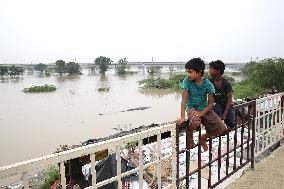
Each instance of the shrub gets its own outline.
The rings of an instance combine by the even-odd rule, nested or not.
[[[52,92],[56,90],[56,87],[53,85],[48,85],[46,84],[42,86],[33,86],[28,88],[24,88],[23,91],[23,92],[27,93],[25,92],[33,93],[37,93],[48,92]]]
[[[169,81],[171,80],[165,79],[158,77],[156,78],[152,77],[150,78],[144,79],[138,82],[140,86],[141,84],[143,88],[149,88],[164,89],[168,89],[172,87],[173,87],[173,82]]]
[[[121,75],[126,74],[126,65],[128,61],[127,62],[126,58],[122,58],[124,59],[120,59],[118,62],[118,65],[116,69],[117,69],[117,73]]]
[[[265,89],[262,88],[256,85],[254,85],[254,83],[248,80],[246,80],[237,83],[233,85],[233,94],[235,99],[249,97],[256,97],[265,92]]]
[[[260,61],[259,63],[253,62],[251,62],[244,66],[243,72],[248,78],[248,80],[252,81],[254,84],[260,87],[267,89],[271,89],[275,86],[278,91],[283,91],[284,89],[284,76],[283,78],[284,72],[284,59],[278,58],[268,58],[270,59],[265,59]]]
[[[44,172],[43,181],[41,185],[40,184],[40,189],[49,189],[55,181],[59,179],[59,172],[58,168],[54,167],[55,166],[51,166],[45,171]]]
[[[111,89],[108,88],[98,88],[98,92],[107,92]]]

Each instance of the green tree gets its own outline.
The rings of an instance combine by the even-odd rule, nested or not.
[[[81,74],[80,69],[81,69],[79,64],[74,62],[69,62],[67,65],[67,71],[68,73],[73,75],[74,74]]]
[[[13,65],[9,68],[9,75],[13,77],[14,76],[22,74],[24,72],[24,68],[22,67],[17,66]]]
[[[44,63],[40,63],[34,66],[35,71],[36,70],[42,72],[46,70],[47,69],[47,65],[43,64]]]
[[[109,67],[109,66],[112,62],[112,60],[110,58],[102,56],[98,57],[97,57],[94,62],[95,62],[95,64],[99,66],[99,70],[101,71],[99,71],[101,75],[105,75],[105,73]]]
[[[8,67],[6,66],[0,66],[0,76],[2,77],[8,74]]]
[[[256,68],[254,67],[257,67],[257,62],[255,61],[251,61],[247,63],[242,69],[242,71],[244,75],[248,75],[252,72],[254,72],[252,71]]]
[[[55,64],[56,64],[56,69],[55,67],[56,72],[60,74],[61,76],[64,72],[65,74],[67,70],[67,67],[65,61],[61,60],[57,60]]]
[[[241,98],[252,97],[257,97],[265,92],[265,89],[262,88],[256,85],[254,85],[254,83],[248,80],[245,80],[234,84],[233,87],[233,95],[235,99]]]
[[[117,71],[118,74],[126,74],[126,65],[128,62],[125,57],[124,58],[119,60],[118,62]]]
[[[280,91],[284,91],[284,76],[283,78],[284,72],[284,59],[278,58],[271,58],[262,60],[258,63],[250,63],[246,65],[244,69],[249,70],[245,72],[249,80],[256,85],[262,88],[267,89],[272,89],[273,87],[277,87],[275,88]]]

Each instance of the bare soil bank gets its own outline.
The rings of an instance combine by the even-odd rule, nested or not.
[[[239,179],[227,187],[226,189],[277,189],[284,188],[284,145],[282,142],[282,145],[273,152],[264,160],[257,164],[254,171],[250,169],[245,172]]]

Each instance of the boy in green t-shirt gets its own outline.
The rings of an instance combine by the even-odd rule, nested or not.
[[[193,139],[193,134],[194,130],[198,129],[201,123],[205,126],[206,134],[202,135],[200,141],[205,152],[208,148],[206,142],[207,138],[211,136],[215,136],[223,133],[226,129],[224,122],[220,118],[212,109],[214,102],[213,94],[215,92],[213,84],[207,79],[203,77],[204,72],[205,68],[205,64],[203,60],[199,58],[193,58],[186,63],[185,67],[188,77],[183,80],[181,87],[183,90],[182,94],[181,109],[181,117],[176,121],[180,124],[185,121],[185,110],[188,116],[189,121],[189,144],[191,148],[194,144]]]

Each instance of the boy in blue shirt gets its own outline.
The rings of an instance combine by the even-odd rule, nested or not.
[[[222,76],[224,72],[225,68],[225,64],[220,60],[216,60],[218,61],[213,61],[209,63],[209,73],[212,78],[213,79],[209,79],[214,86],[215,90],[214,96],[213,94],[215,104],[213,107],[214,112],[218,115],[219,115],[221,119],[225,121],[226,125],[230,128],[234,128],[235,124],[235,116],[234,112],[232,108],[233,103],[232,99],[232,95],[233,93],[231,83],[226,79]]]
[[[193,58],[186,63],[185,67],[188,77],[183,80],[181,87],[183,90],[182,94],[181,109],[181,117],[176,121],[180,124],[185,121],[185,112],[186,110],[189,121],[189,145],[191,148],[194,144],[193,139],[193,132],[200,127],[201,123],[205,126],[206,132],[205,134],[201,136],[200,142],[205,152],[208,148],[206,142],[207,138],[218,135],[224,132],[226,129],[224,122],[220,118],[212,109],[214,104],[214,100],[213,95],[215,91],[212,83],[207,79],[203,77],[204,72],[205,68],[205,64],[203,60],[199,58]]]

